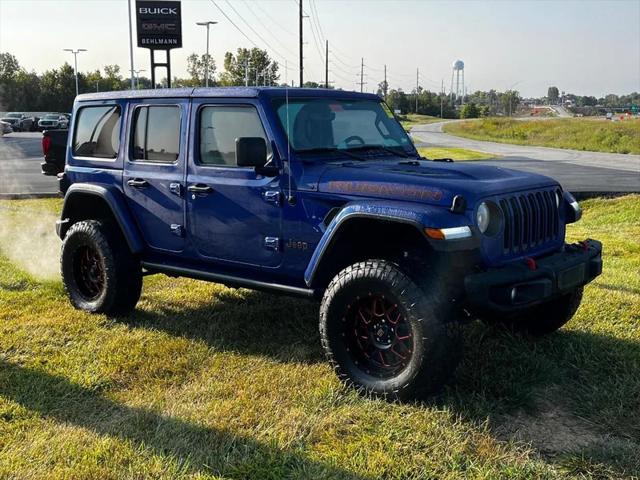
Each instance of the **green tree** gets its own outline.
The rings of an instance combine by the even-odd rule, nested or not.
[[[387,99],[387,103],[394,111],[399,109],[403,115],[409,112],[409,100],[405,92],[401,89],[393,89],[389,91]]]
[[[200,56],[195,53],[193,53],[187,57],[187,71],[190,77],[189,79],[181,79],[180,84],[184,86],[205,86],[205,71],[208,65],[209,85],[215,85],[214,77],[216,69],[215,63],[211,55],[204,54]]]
[[[499,100],[502,107],[502,111],[505,115],[512,116],[516,110],[521,101],[521,96],[520,98],[519,92],[512,90],[507,91],[499,94]]]
[[[480,113],[478,108],[475,103],[468,103],[464,105],[463,105],[461,109],[460,110],[460,118],[478,118]]]
[[[17,100],[15,90],[18,75],[22,72],[22,70],[16,57],[9,53],[2,52],[0,55],[0,110],[9,110],[14,109],[13,105]]]
[[[278,72],[279,66],[277,62],[271,59],[266,51],[258,48],[247,49],[245,48],[239,48],[235,55],[230,52],[226,52],[224,62],[225,71],[221,74],[219,83],[226,86],[241,85],[245,85],[245,81],[250,85],[272,85],[276,84],[280,77]]]
[[[559,95],[559,91],[557,87],[553,86],[552,86],[548,88],[547,98],[548,98],[549,103],[553,105],[558,103]]]
[[[123,80],[123,78],[120,72],[120,65],[106,65],[103,67],[104,73],[103,81],[100,82],[101,88],[105,91],[115,91],[130,88],[130,79],[128,78]],[[104,88],[102,88],[103,82],[104,84]]]

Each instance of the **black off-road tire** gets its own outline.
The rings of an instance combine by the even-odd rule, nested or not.
[[[112,316],[124,316],[134,309],[140,297],[142,286],[142,272],[140,263],[131,253],[117,225],[108,221],[89,220],[76,223],[69,229],[62,244],[61,255],[61,271],[64,288],[71,302],[75,308],[92,313],[102,313]],[[91,264],[91,268],[84,268],[87,263]]]
[[[360,393],[392,400],[405,400],[422,397],[439,391],[452,376],[459,360],[461,347],[460,328],[446,298],[440,296],[436,290],[428,294],[395,264],[386,260],[368,260],[350,266],[338,273],[325,291],[320,308],[320,332],[322,344],[327,357],[340,379],[347,385],[356,388]],[[400,360],[399,371],[387,374],[376,371],[370,358],[364,354],[358,356],[352,347],[358,334],[351,323],[362,309],[361,304],[377,294],[393,310],[390,318],[398,314],[403,315],[404,332],[410,331],[412,346],[402,352],[406,354],[406,360]],[[370,346],[377,345],[372,334]],[[350,337],[348,331],[353,327],[355,334]],[[402,337],[397,332],[394,341]],[[394,343],[393,348],[402,348]]]
[[[499,324],[515,332],[527,334],[534,336],[542,336],[550,334],[556,331],[565,325],[574,315],[580,306],[583,294],[583,286],[569,293],[531,308],[519,314],[506,316],[494,315],[486,315],[484,318],[485,322],[491,324]]]

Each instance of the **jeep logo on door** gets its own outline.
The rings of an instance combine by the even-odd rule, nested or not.
[[[138,43],[138,47],[161,50],[165,50],[182,47],[181,24],[181,6],[179,1],[145,0],[137,0],[136,5],[137,33]]]

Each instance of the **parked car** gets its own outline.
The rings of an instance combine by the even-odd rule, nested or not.
[[[198,88],[98,93],[75,98],[73,131],[67,143],[65,171],[58,176],[65,198],[56,232],[63,241],[61,253],[62,280],[71,303],[82,311],[122,316],[134,309],[141,293],[143,275],[163,273],[320,300],[319,326],[322,348],[341,380],[368,395],[404,399],[436,392],[453,374],[460,355],[460,326],[469,315],[536,335],[552,333],[571,319],[580,304],[584,286],[602,272],[601,242],[565,243],[565,226],[580,219],[582,211],[573,196],[550,177],[498,167],[423,159],[393,114],[377,95],[319,89],[251,88]]]
[[[0,119],[2,121],[10,124],[13,131],[32,131],[35,127],[35,123],[34,118],[28,116],[23,113],[11,112],[12,113],[7,113],[4,117]]]
[[[55,129],[67,129],[69,124],[69,119],[66,115],[62,114],[47,114],[42,117],[38,123],[38,127],[40,130]]]
[[[0,135],[8,134],[13,132],[13,130],[10,123],[0,120]]]

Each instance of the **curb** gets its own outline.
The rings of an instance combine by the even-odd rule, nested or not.
[[[62,198],[62,195],[58,192],[54,193],[38,192],[32,193],[0,193],[0,200],[6,200],[29,199],[34,199],[57,198]]]

